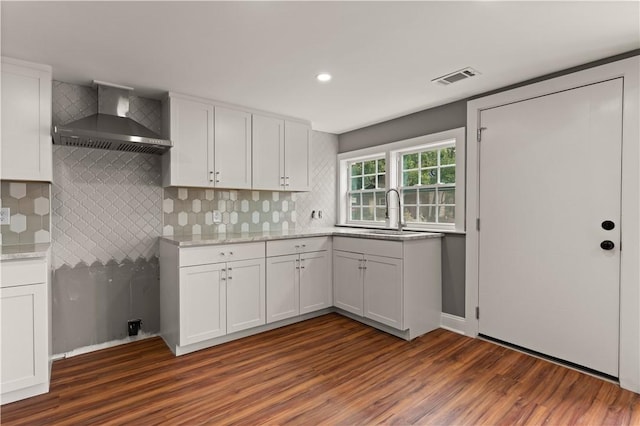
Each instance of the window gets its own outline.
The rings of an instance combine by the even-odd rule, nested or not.
[[[402,153],[400,165],[401,185],[403,197],[403,215],[406,223],[455,223],[456,159],[456,149],[453,143],[436,148],[424,149],[416,152]]]
[[[386,159],[383,157],[361,161],[360,160],[348,162],[349,184],[349,188],[348,195],[350,207],[349,212],[349,222],[365,221],[385,222],[385,193],[386,171]]]
[[[396,227],[400,219],[411,229],[464,231],[464,190],[465,128],[452,130],[345,153],[338,154],[338,224],[379,227]],[[390,194],[388,210],[385,201],[385,193],[393,187],[401,193],[402,208],[398,211],[396,194]],[[387,210],[390,218],[385,217]]]

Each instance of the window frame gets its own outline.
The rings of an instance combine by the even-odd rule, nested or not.
[[[401,181],[400,170],[400,163],[403,154],[454,144],[456,151],[455,172],[456,176],[455,189],[455,223],[427,223],[411,222],[406,224],[406,229],[429,231],[443,231],[465,233],[465,147],[466,143],[465,134],[465,127],[454,129],[357,150],[338,154],[337,163],[337,225],[360,227],[393,228],[397,227],[398,220],[396,194],[391,192],[388,196],[389,202],[389,219],[383,222],[377,221],[349,221],[350,202],[348,195],[350,187],[350,172],[347,164],[357,161],[364,161],[381,157],[385,157],[385,192],[393,188],[398,189]]]

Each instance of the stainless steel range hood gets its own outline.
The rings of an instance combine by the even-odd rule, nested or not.
[[[172,147],[171,140],[164,139],[152,131],[128,117],[129,113],[129,95],[133,88],[97,81],[93,81],[98,87],[98,114],[93,115],[64,125],[54,126],[52,134],[54,144],[121,151],[155,154],[162,154]]]

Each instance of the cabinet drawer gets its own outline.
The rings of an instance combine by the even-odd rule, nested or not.
[[[403,243],[400,241],[394,241],[345,237],[340,237],[336,236],[333,240],[333,249],[358,253],[375,255],[396,258],[403,258]]]
[[[23,259],[2,261],[0,266],[1,272],[0,287],[9,287],[27,285],[47,282],[47,271],[46,260],[42,258],[40,259]]]
[[[300,238],[290,239],[271,241],[267,241],[266,252],[268,257],[316,251],[329,250],[331,246],[331,237],[312,237],[310,238]]]
[[[256,243],[228,244],[224,245],[215,245],[181,248],[179,252],[179,267],[241,260],[261,258],[265,257],[265,242],[258,242]]]

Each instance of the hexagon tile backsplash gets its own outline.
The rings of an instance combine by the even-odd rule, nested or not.
[[[8,245],[23,244],[50,243],[50,184],[40,182],[28,182],[2,181],[0,185],[0,203],[3,208],[10,208],[11,223],[7,225],[0,225],[1,244]]]

